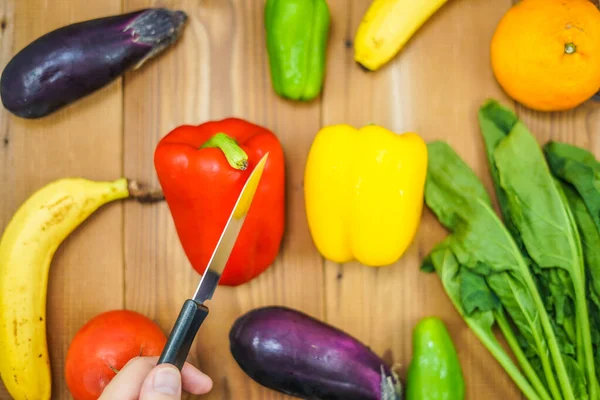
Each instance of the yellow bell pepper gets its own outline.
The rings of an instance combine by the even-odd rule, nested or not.
[[[318,132],[311,147],[306,165],[304,186],[306,210],[309,228],[317,249],[328,260],[343,263],[355,260],[367,266],[384,266],[396,262],[410,245],[417,231],[422,213],[424,187],[427,169],[427,146],[418,134],[410,132],[399,135],[380,126],[369,125],[360,129],[344,124],[325,127]]]

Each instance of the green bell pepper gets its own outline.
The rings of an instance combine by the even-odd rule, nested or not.
[[[407,372],[406,391],[406,400],[463,400],[465,396],[465,387],[460,363],[451,338],[443,322],[436,317],[429,317],[421,320],[415,327],[413,331],[413,352],[412,359]]]
[[[322,90],[326,61],[326,53],[330,22],[330,13],[326,0],[267,0],[264,9],[267,50],[273,88],[277,94],[285,98],[296,100],[308,101],[318,96]]]

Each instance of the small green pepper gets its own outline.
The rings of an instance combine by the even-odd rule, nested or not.
[[[308,101],[318,96],[322,90],[326,60],[326,52],[330,21],[330,14],[328,6],[325,0],[267,0],[265,6],[265,19],[266,41],[272,82],[275,92],[282,97],[290,99]]]
[[[407,373],[406,390],[406,400],[463,400],[465,396],[465,387],[460,363],[451,338],[444,324],[439,318],[429,317],[420,321],[413,330],[413,356]]]

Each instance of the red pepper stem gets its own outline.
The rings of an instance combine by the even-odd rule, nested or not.
[[[242,148],[238,145],[236,141],[225,133],[219,132],[214,135],[205,143],[200,148],[219,148],[224,154],[230,166],[236,169],[245,170],[248,165],[248,157]]]

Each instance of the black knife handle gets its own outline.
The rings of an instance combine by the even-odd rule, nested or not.
[[[208,315],[209,311],[206,306],[199,304],[189,298],[185,302],[182,308],[159,359],[157,364],[162,364],[167,363],[175,365],[180,371],[185,362],[192,344],[200,326]]]

